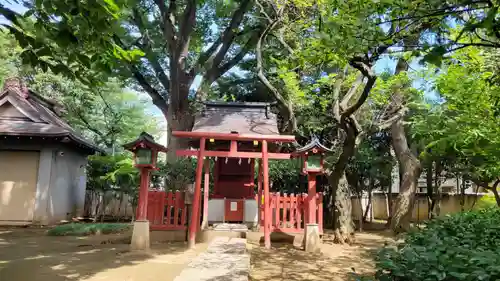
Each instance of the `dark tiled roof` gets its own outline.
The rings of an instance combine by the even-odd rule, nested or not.
[[[315,148],[319,149],[321,151],[330,152],[334,151],[326,147],[321,143],[317,137],[313,137],[311,141],[304,146],[296,149],[295,153],[301,153],[309,151]]]
[[[123,147],[128,150],[134,150],[138,144],[143,143],[147,143],[160,151],[167,151],[166,147],[160,144],[156,143],[153,136],[145,132],[142,132],[139,137],[135,140],[131,142],[124,144]]]
[[[5,88],[0,94],[0,107],[10,104],[25,117],[16,117],[12,118],[0,116],[0,135],[13,136],[51,137],[67,137],[69,141],[73,142],[93,151],[102,151],[89,141],[85,139],[75,131],[55,113],[57,104],[51,101],[47,100],[36,94],[23,88],[18,88],[10,86]]]
[[[193,129],[194,132],[205,132],[251,134],[268,135],[279,135],[276,115],[271,112],[269,103],[247,103],[233,102],[229,103],[215,102],[205,103],[205,107],[202,113],[195,119],[195,123]]]

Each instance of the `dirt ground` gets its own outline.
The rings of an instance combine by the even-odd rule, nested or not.
[[[50,237],[45,235],[45,230],[35,229],[0,229],[0,280],[33,281],[66,281],[70,280],[87,281],[105,280],[110,281],[143,281],[154,280],[171,281],[178,275],[189,261],[199,253],[206,249],[207,244],[198,244],[196,250],[187,250],[187,245],[183,243],[161,244],[152,245],[151,254],[140,254],[128,252],[128,245],[120,236],[106,235],[90,237]],[[115,241],[112,245],[109,241]]]
[[[374,275],[374,264],[371,256],[374,251],[383,246],[386,242],[390,243],[393,240],[382,232],[374,233],[356,233],[356,242],[352,245],[338,245],[331,243],[326,238],[319,254],[309,254],[299,249],[297,245],[274,243],[272,250],[267,250],[260,246],[255,244],[250,244],[251,262],[252,266],[250,280],[255,281],[281,281],[324,280],[341,281],[353,280],[350,275],[354,270],[359,274],[366,276]]]
[[[51,237],[45,235],[45,230],[37,229],[0,229],[0,280],[33,281],[95,281],[99,280],[114,281],[144,281],[153,280],[172,281],[195,256],[206,249],[207,244],[198,244],[196,250],[187,250],[187,245],[183,243],[161,244],[153,244],[151,253],[147,254],[132,253],[128,251],[127,239],[119,235],[105,235],[89,237]],[[274,243],[270,251],[256,244],[249,243],[249,250],[251,254],[251,275],[249,280],[278,281],[321,280],[349,280],[348,274],[354,268],[358,273],[367,274],[373,273],[373,265],[370,255],[371,250],[383,246],[384,242],[391,239],[378,234],[361,233],[356,236],[356,244],[349,246],[343,246],[324,243],[320,254],[310,255],[292,245]]]

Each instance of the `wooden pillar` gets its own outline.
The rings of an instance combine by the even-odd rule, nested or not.
[[[260,229],[262,218],[262,213],[261,215],[262,209],[262,176],[263,178],[262,171],[262,160],[260,159],[258,159],[258,170],[257,195],[257,203],[258,221],[258,225]]]
[[[314,173],[309,173],[308,176],[308,206],[307,223],[311,223],[312,224],[317,223],[316,216],[316,174]]]
[[[149,183],[149,169],[147,168],[141,168],[140,175],[140,184],[138,200],[138,204],[136,214],[136,220],[141,221],[147,220],[148,197]]]
[[[210,166],[209,159],[207,158],[204,163],[205,167],[204,168],[205,172],[204,177],[204,189],[203,218],[202,229],[204,229],[209,226],[208,225],[208,209],[209,189],[209,184],[210,184],[209,180],[209,176]]]
[[[189,229],[188,248],[194,248],[195,246],[196,233],[198,228],[199,221],[199,217],[198,215],[200,210],[201,190],[201,179],[203,171],[203,164],[204,160],[203,158],[205,147],[205,138],[200,138],[200,147],[198,152],[196,172],[194,193],[193,200],[191,216],[191,220],[189,225]]]
[[[270,230],[272,217],[271,216],[270,203],[271,201],[269,187],[269,174],[268,167],[269,169],[268,160],[268,145],[266,140],[262,140],[262,158],[263,176],[264,198],[264,242],[266,250],[271,248],[271,228]]]

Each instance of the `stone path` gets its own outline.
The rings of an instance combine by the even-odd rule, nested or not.
[[[180,275],[176,277],[174,281],[248,281],[250,266],[250,258],[246,248],[246,240],[241,238],[216,237],[211,243],[206,251],[200,254],[182,271]]]

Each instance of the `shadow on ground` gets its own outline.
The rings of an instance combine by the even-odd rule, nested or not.
[[[350,275],[354,270],[359,274],[367,276],[374,274],[374,266],[372,258],[373,251],[383,246],[391,239],[379,234],[359,233],[356,237],[356,242],[352,245],[339,245],[331,244],[327,242],[322,245],[321,253],[314,254],[306,253],[297,245],[292,245],[288,243],[273,243],[273,249],[267,250],[255,244],[250,244],[251,260],[252,266],[250,280],[255,281],[286,281],[321,280],[327,280],[342,281],[351,280]]]
[[[150,253],[133,253],[128,251],[129,238],[123,235],[108,235],[85,237],[54,237],[46,236],[44,229],[0,229],[0,280],[11,280],[22,281],[26,280],[51,281],[83,280],[87,281],[100,280],[114,281],[157,280],[161,275],[161,280],[169,281],[174,279],[194,256],[205,249],[206,245],[200,244],[196,250],[188,250],[184,243],[161,244],[153,245]]]

